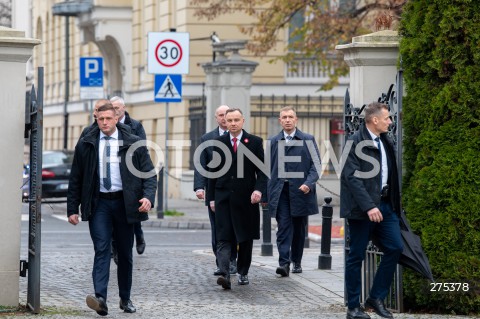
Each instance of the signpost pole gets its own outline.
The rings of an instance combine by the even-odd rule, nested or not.
[[[94,120],[93,115],[93,101],[94,100],[90,99],[89,112],[89,125],[92,124]]]
[[[166,102],[166,106],[165,125],[165,154],[164,175],[165,185],[164,206],[164,212],[167,212],[168,208],[168,155],[169,157],[168,151],[169,121],[169,102]]]

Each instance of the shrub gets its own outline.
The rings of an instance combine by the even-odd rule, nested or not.
[[[404,206],[413,229],[422,239],[423,246],[429,258],[436,282],[469,283],[469,292],[431,292],[429,282],[410,271],[405,271],[404,282],[405,305],[410,309],[460,314],[480,314],[480,107],[480,50],[480,2],[464,0],[416,0],[408,2],[402,16],[400,49],[404,70],[407,95],[404,100],[404,143],[405,147]]]

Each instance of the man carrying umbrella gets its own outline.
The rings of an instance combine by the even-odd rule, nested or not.
[[[350,247],[345,267],[345,279],[348,303],[347,319],[367,319],[371,317],[360,306],[361,278],[361,268],[365,255],[365,251],[371,236],[375,236],[381,246],[384,254],[375,276],[369,295],[365,302],[365,308],[371,308],[380,316],[386,318],[394,318],[384,305],[384,300],[389,290],[397,264],[403,249],[399,220],[400,206],[399,183],[394,151],[393,146],[386,134],[391,123],[387,105],[375,102],[368,105],[365,110],[365,122],[357,132],[351,136],[347,145],[352,144],[341,175],[341,195],[340,216],[347,219],[350,233]]]

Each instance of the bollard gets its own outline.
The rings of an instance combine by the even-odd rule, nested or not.
[[[322,207],[322,224],[321,247],[321,252],[319,258],[318,265],[318,269],[331,269],[332,256],[330,255],[331,237],[332,223],[333,209],[330,204],[333,198],[329,197],[324,197],[325,204]]]
[[[164,218],[163,197],[163,181],[164,169],[163,166],[158,174],[157,193],[157,217],[158,219],[162,219]]]
[[[263,226],[262,230],[263,232],[263,241],[261,245],[261,256],[273,256],[273,247],[271,241],[271,217],[269,216],[268,207],[266,206],[262,206]]]

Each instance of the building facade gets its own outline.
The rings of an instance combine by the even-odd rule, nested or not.
[[[80,57],[104,57],[104,98],[120,95],[125,98],[129,115],[143,123],[148,139],[165,149],[168,139],[168,197],[193,197],[193,191],[188,189],[193,163],[192,159],[194,148],[206,128],[206,117],[214,116],[206,113],[205,88],[206,76],[203,65],[212,61],[213,55],[211,35],[215,33],[222,40],[249,40],[239,30],[239,26],[246,26],[252,23],[251,18],[240,13],[223,16],[211,21],[200,20],[194,15],[195,9],[188,0],[78,0],[61,2],[56,0],[31,0],[32,36],[43,42],[35,48],[33,60],[34,69],[43,65],[45,72],[44,113],[44,149],[73,149],[83,128],[90,124],[92,101],[80,98]],[[317,61],[301,59],[299,66],[294,72],[284,62],[269,63],[276,55],[283,54],[288,38],[288,30],[278,38],[278,46],[263,58],[255,57],[245,50],[239,51],[242,59],[258,63],[252,77],[250,92],[251,99],[249,131],[265,138],[280,131],[277,119],[279,109],[287,104],[295,106],[299,114],[299,128],[313,134],[318,141],[321,154],[326,154],[326,145],[331,145],[338,156],[341,145],[341,130],[338,125],[343,113],[343,98],[349,79],[343,79],[340,86],[328,92],[317,90],[327,79],[329,70],[324,70]],[[189,33],[189,73],[182,76],[182,103],[170,103],[168,115],[165,103],[154,103],[154,75],[149,73],[147,59],[148,49],[147,37],[149,32],[168,32],[172,31]],[[164,162],[163,158],[153,158],[154,162]],[[162,157],[153,151],[152,157]],[[62,4],[71,6],[66,8],[59,8]],[[324,163],[328,169],[328,159]]]

